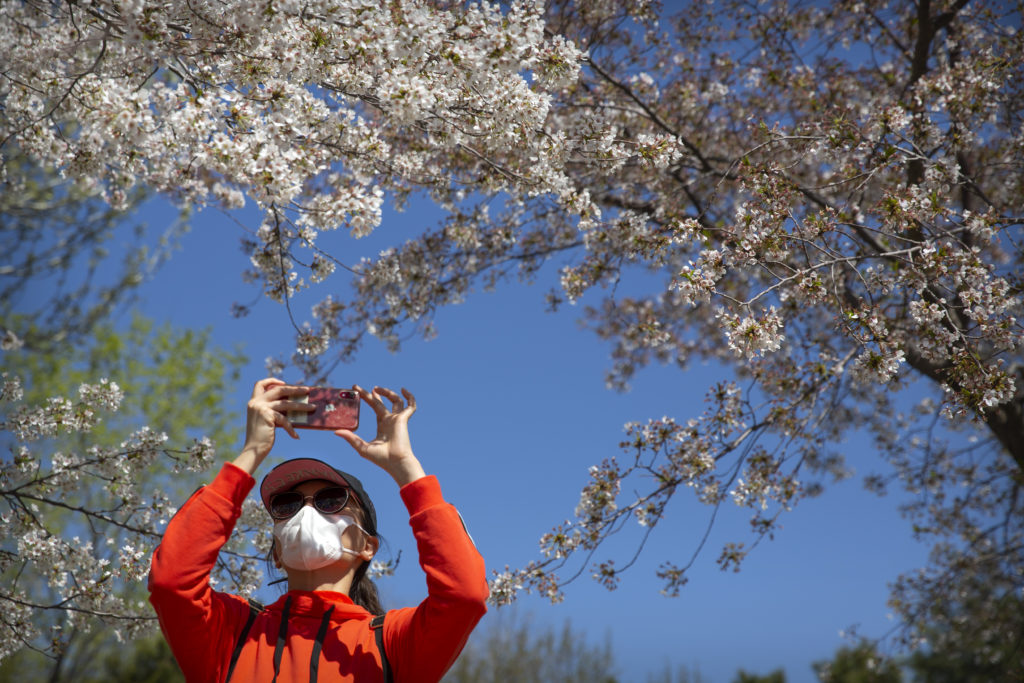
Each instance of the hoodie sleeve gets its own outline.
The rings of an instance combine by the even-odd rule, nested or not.
[[[486,611],[486,600],[489,594],[483,559],[475,547],[455,507],[444,501],[437,478],[428,475],[401,488],[401,496],[410,514],[410,524],[417,542],[420,564],[426,575],[428,597],[416,607],[390,611],[385,621],[385,648],[397,681],[418,683],[439,681],[461,652],[472,630]]]
[[[199,489],[177,513],[169,523],[159,546],[154,550],[148,584],[151,603],[154,607],[162,630],[188,681],[217,680],[227,651],[231,649],[223,641],[235,631],[235,623],[245,607],[232,604],[241,601],[213,590],[209,582],[211,572],[221,548],[227,541],[241,513],[241,504],[255,483],[250,474],[230,463],[226,462],[212,483]]]

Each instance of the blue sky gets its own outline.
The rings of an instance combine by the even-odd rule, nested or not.
[[[539,536],[572,515],[589,466],[617,453],[625,422],[669,415],[682,419],[700,413],[705,387],[723,377],[720,369],[698,365],[685,373],[655,366],[638,374],[629,393],[613,393],[603,386],[609,348],[577,324],[578,311],[567,306],[558,314],[545,313],[543,299],[554,270],[534,286],[513,283],[493,293],[478,293],[437,315],[438,337],[428,342],[412,338],[397,355],[371,340],[353,364],[340,366],[330,383],[407,387],[415,393],[420,407],[411,425],[414,449],[428,471],[439,476],[446,497],[459,507],[489,567],[520,566],[536,557]],[[896,509],[897,497],[876,498],[855,479],[830,487],[821,498],[804,501],[783,522],[782,532],[753,551],[739,574],[721,572],[713,562],[723,541],[746,540],[747,514],[726,508],[679,598],[663,597],[654,572],[662,561],[686,562],[702,536],[710,512],[681,493],[618,590],[609,593],[585,576],[569,587],[563,604],[526,596],[516,609],[535,624],[560,628],[567,619],[595,645],[610,637],[622,681],[646,681],[647,674],[682,665],[698,669],[707,681],[729,683],[739,668],[763,674],[782,666],[792,683],[814,680],[810,662],[831,657],[843,641],[840,632],[856,624],[865,635],[880,636],[893,626],[886,607],[886,582],[924,562],[926,549],[915,543]],[[231,303],[251,301],[259,292],[240,278],[249,258],[237,246],[243,230],[224,213],[208,209],[196,214],[178,252],[142,287],[139,305],[145,315],[180,326],[212,328],[214,341],[223,346],[241,345],[250,359],[242,383],[226,400],[237,406],[240,426],[252,383],[263,376],[266,356],[291,353],[292,331],[283,306],[263,300],[248,318],[232,318]],[[288,457],[315,456],[359,474],[373,497],[391,553],[403,555],[397,574],[379,583],[387,607],[418,603],[426,588],[395,484],[329,433],[303,433],[299,443],[282,434],[266,468]],[[435,223],[436,212],[417,204],[403,215],[387,211],[383,226],[369,238],[357,241],[340,234],[330,236],[333,253],[350,264]],[[880,466],[868,443],[853,441],[843,446],[852,465],[862,474]],[[174,209],[155,200],[140,215],[156,235],[175,218]],[[313,293],[347,295],[346,274],[340,271]],[[623,564],[631,547],[624,542],[606,550]],[[258,223],[254,211],[243,211],[238,219],[254,228]],[[374,427],[364,416],[360,434],[371,437]],[[230,460],[240,444],[230,444],[220,452]],[[309,306],[293,306],[300,323]],[[483,625],[503,618],[493,608]]]

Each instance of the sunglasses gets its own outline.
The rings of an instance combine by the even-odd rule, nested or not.
[[[312,500],[314,507],[319,511],[326,514],[332,514],[340,512],[348,504],[350,497],[350,488],[332,486],[320,489],[311,496],[305,496],[297,491],[289,491],[276,494],[270,497],[269,504],[269,511],[272,517],[277,520],[287,519],[299,512],[308,500]]]

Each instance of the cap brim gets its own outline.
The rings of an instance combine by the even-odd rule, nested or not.
[[[320,460],[309,458],[301,458],[287,461],[277,466],[266,475],[261,483],[260,494],[264,507],[269,510],[271,496],[277,493],[289,490],[306,481],[315,480],[322,480],[337,484],[341,486],[351,487],[350,482],[343,477],[337,470]]]

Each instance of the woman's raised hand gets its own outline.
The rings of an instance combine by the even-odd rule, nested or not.
[[[265,457],[269,454],[274,444],[276,427],[282,427],[292,438],[299,438],[286,416],[287,411],[315,411],[315,406],[291,400],[308,394],[308,388],[288,385],[282,380],[274,378],[267,378],[255,383],[252,396],[247,405],[247,415],[245,441],[242,451],[235,463],[252,474]]]
[[[401,395],[387,388],[375,387],[372,392],[355,385],[353,389],[358,392],[361,398],[374,412],[377,422],[377,436],[369,443],[348,429],[334,432],[344,439],[363,457],[384,469],[402,486],[425,475],[421,465],[412,452],[407,423],[416,410],[416,398],[406,389],[401,389]],[[385,404],[385,399],[390,403],[390,407]]]

